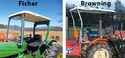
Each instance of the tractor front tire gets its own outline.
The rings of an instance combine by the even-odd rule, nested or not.
[[[61,46],[57,44],[52,44],[51,46],[50,44],[46,51],[46,53],[45,53],[43,58],[63,58],[62,51],[62,46]]]
[[[87,57],[85,58],[112,58],[112,53],[110,48],[108,48],[110,47],[105,44],[101,43],[97,43],[97,44],[91,46],[87,51],[88,53],[87,52]]]

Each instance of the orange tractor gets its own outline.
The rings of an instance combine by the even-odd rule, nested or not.
[[[119,57],[124,58],[125,56],[124,57],[125,51],[125,32],[120,30],[115,31],[117,30],[115,30],[115,25],[119,25],[118,24],[112,23],[112,29],[111,31],[106,29],[105,30],[104,35],[102,35],[102,24],[100,24],[99,33],[100,33],[99,35],[97,31],[92,31],[91,28],[87,28],[87,31],[85,35],[82,31],[84,30],[83,24],[84,25],[81,13],[86,13],[101,14],[101,15],[105,14],[109,14],[111,15],[110,17],[112,18],[112,22],[115,22],[113,21],[114,19],[115,11],[111,10],[99,9],[95,8],[81,7],[76,7],[70,10],[70,11],[73,22],[74,34],[74,38],[78,39],[76,40],[78,41],[67,40],[66,43],[66,55],[70,57],[71,56],[80,56],[81,58],[85,58],[83,57],[88,58],[112,58],[114,55]],[[80,28],[78,32],[78,29],[76,28],[78,28],[75,23],[76,23],[75,20],[76,20],[79,19],[80,23]],[[74,13],[77,14],[78,14],[79,18],[75,19],[73,15]]]
[[[14,38],[18,39],[18,33],[9,33],[8,35],[8,39],[11,40],[15,39]],[[6,34],[8,33],[0,33],[0,42],[6,42]]]

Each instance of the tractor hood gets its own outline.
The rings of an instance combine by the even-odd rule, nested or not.
[[[20,52],[20,49],[18,49],[17,44],[11,42],[7,42],[5,43],[0,43],[0,57],[5,57],[9,56],[14,55]]]

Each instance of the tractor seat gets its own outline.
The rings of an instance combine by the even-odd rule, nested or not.
[[[42,38],[41,40],[42,36],[38,34],[36,36],[35,34],[33,41],[32,42],[28,44],[28,46],[35,47],[39,46],[42,42]]]
[[[94,34],[96,35],[91,35],[91,38],[99,38],[101,36],[99,35]]]
[[[87,28],[87,31],[91,34],[98,34],[98,32],[96,31],[92,31],[91,28]]]
[[[100,37],[100,35],[94,34],[90,34],[87,30],[87,34],[89,41],[93,41],[95,39]]]
[[[87,28],[87,34],[89,41],[93,41],[95,39],[100,37],[100,36],[99,34],[98,36],[96,31],[91,31],[91,29],[89,28]],[[94,39],[93,40],[93,38],[94,38]]]

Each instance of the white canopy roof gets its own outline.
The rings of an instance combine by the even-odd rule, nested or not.
[[[116,12],[112,10],[100,9],[87,7],[76,7],[72,9],[69,11],[76,12],[77,9],[81,11],[79,12],[90,13],[100,13],[98,14],[105,13],[114,13]]]
[[[46,17],[32,12],[24,10],[24,11],[19,12],[11,15],[7,18],[9,18],[13,16],[21,14],[25,14],[25,19],[24,17],[25,21],[28,21],[33,22],[46,21],[50,21],[52,20]]]

